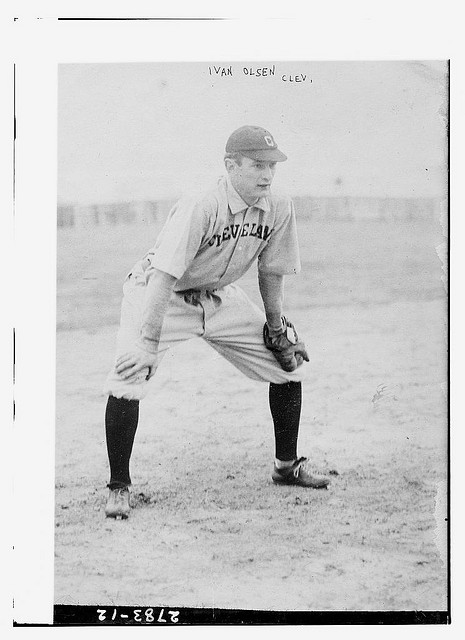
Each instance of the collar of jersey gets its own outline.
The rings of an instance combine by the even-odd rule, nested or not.
[[[229,176],[226,176],[226,189],[228,200],[228,204],[232,214],[234,215],[249,208],[249,206],[240,196],[234,188],[230,180]],[[267,212],[270,210],[269,200],[265,197],[261,197],[253,206]]]

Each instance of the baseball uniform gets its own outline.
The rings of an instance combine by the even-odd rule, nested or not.
[[[164,356],[169,348],[193,337],[201,337],[236,367],[252,379],[277,383],[302,380],[304,369],[300,367],[292,372],[284,371],[263,344],[262,334],[265,317],[263,312],[252,302],[235,282],[258,260],[259,272],[283,275],[299,273],[300,265],[294,208],[291,199],[273,196],[261,198],[254,206],[248,206],[234,189],[228,177],[220,178],[216,189],[198,200],[182,199],[171,211],[154,247],[132,269],[125,282],[120,327],[117,340],[117,356],[132,348],[139,338],[147,283],[155,268],[178,278],[164,320],[158,350],[158,362]],[[110,395],[132,399],[142,399],[147,391],[146,374],[142,373],[135,379],[123,380],[113,368],[106,381],[105,392]]]
[[[277,162],[286,160],[270,133],[259,127],[244,126],[233,132],[227,141],[225,163],[228,174],[219,180],[215,189],[198,198],[183,198],[173,208],[153,247],[133,268],[124,282],[120,327],[118,332],[115,364],[105,381],[105,392],[108,396],[105,418],[106,437],[110,468],[109,496],[105,510],[107,517],[127,518],[129,514],[130,459],[139,416],[139,401],[146,395],[156,368],[168,349],[194,337],[200,337],[248,377],[269,383],[269,401],[275,435],[275,464],[272,477],[274,483],[317,488],[326,487],[330,479],[309,473],[304,466],[305,458],[296,457],[301,405],[301,381],[304,375],[303,360],[309,360],[304,344],[300,342],[292,326],[282,315],[283,276],[300,272],[300,264],[294,207],[290,199],[272,195],[270,188]],[[260,291],[265,309],[264,314],[236,283],[256,261],[258,265]]]

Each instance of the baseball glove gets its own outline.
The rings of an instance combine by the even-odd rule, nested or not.
[[[282,332],[274,336],[270,336],[268,325],[265,323],[263,331],[263,337],[266,348],[272,352],[282,369],[289,372],[293,371],[302,364],[304,360],[308,362],[309,358],[304,343],[299,340],[298,336],[293,324],[283,316],[283,327]]]

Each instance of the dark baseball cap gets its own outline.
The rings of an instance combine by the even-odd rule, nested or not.
[[[228,139],[226,146],[226,153],[233,153],[238,152],[247,157],[259,161],[274,162],[278,162],[287,160],[287,156],[279,150],[275,141],[270,132],[263,128],[256,126],[243,126],[233,132]]]

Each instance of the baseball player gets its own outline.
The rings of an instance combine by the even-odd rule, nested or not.
[[[105,388],[108,399],[105,416],[106,438],[110,468],[109,495],[105,511],[107,517],[127,518],[130,512],[130,484],[129,462],[138,422],[139,403],[147,392],[158,365],[169,348],[193,337],[201,337],[215,350],[251,379],[269,383],[269,402],[275,437],[275,458],[272,479],[276,484],[325,489],[330,481],[327,477],[311,473],[304,463],[307,459],[296,455],[301,407],[303,362],[308,360],[307,352],[294,327],[283,314],[283,291],[284,275],[299,273],[300,265],[294,208],[290,199],[272,195],[270,190],[277,163],[287,160],[268,130],[255,126],[243,126],[232,133],[227,142],[225,160],[226,175],[220,179],[215,189],[199,198],[183,198],[172,209],[154,247],[134,267],[123,285],[123,298],[115,364],[107,377]],[[258,260],[259,287],[265,314],[253,303],[235,282]]]

